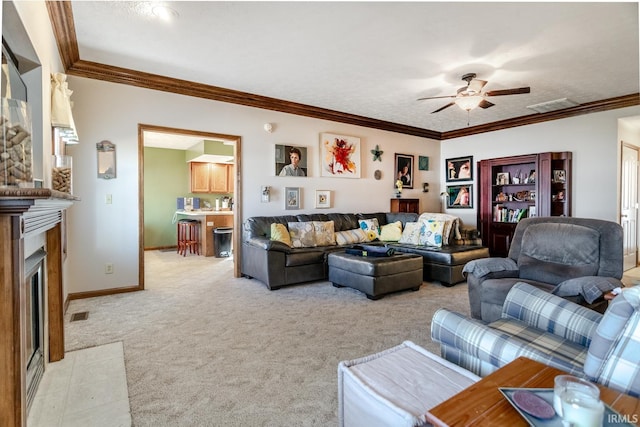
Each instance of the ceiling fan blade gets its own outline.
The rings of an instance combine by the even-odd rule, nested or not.
[[[428,97],[418,98],[417,101],[425,100],[438,99],[450,98],[454,98],[457,96],[455,95],[451,95],[449,96],[444,96]]]
[[[450,103],[432,112],[431,114],[439,112],[453,105],[455,105],[455,102],[450,102]]]
[[[488,91],[484,94],[487,96],[497,96],[506,95],[523,94],[530,93],[530,87],[522,87],[520,88],[509,89],[497,90]]]
[[[495,104],[492,103],[484,99],[477,105],[480,107],[484,109],[494,106]]]
[[[467,90],[479,93],[482,89],[487,83],[487,81],[476,79],[472,79],[469,84]]]

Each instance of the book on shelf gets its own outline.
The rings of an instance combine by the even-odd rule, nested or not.
[[[506,222],[517,223],[523,218],[531,216],[531,212],[530,208],[524,208],[510,209],[502,205],[495,205],[493,211],[493,218],[494,222]]]

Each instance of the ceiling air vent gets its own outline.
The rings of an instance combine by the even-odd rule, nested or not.
[[[568,99],[569,98],[562,98],[560,99],[554,100],[533,105],[527,106],[527,108],[531,109],[539,113],[544,113],[571,108],[579,105],[578,103]]]

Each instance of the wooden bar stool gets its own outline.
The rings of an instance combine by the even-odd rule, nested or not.
[[[187,249],[190,253],[200,255],[200,240],[199,236],[200,228],[200,221],[196,220],[183,219],[178,221],[177,226],[177,249],[178,253],[186,257]]]

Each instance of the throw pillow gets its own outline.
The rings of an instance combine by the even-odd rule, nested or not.
[[[395,242],[399,241],[402,235],[402,221],[397,221],[392,223],[382,226],[380,231],[380,235],[379,239],[382,241],[388,241]]]
[[[399,243],[404,243],[418,245],[419,243],[420,232],[420,228],[418,222],[407,222],[400,238]]]
[[[443,245],[443,230],[445,225],[445,221],[429,220],[419,222],[420,226],[419,244],[427,246],[440,247]]]
[[[296,248],[305,247],[316,247],[315,230],[312,220],[308,222],[289,222],[288,227],[292,243],[292,247]]]
[[[361,229],[366,233],[369,242],[378,239],[380,234],[380,227],[377,218],[372,219],[358,220]]]
[[[316,246],[323,246],[336,245],[336,239],[334,229],[334,221],[313,221],[313,226],[314,226]]]
[[[276,223],[272,223],[270,233],[270,239],[274,241],[278,241],[283,243],[290,247],[292,246],[291,238],[289,232],[284,224]]]
[[[422,213],[417,221],[428,220],[436,220],[444,222],[443,237],[443,245],[448,245],[456,239],[461,239],[459,228],[459,218],[453,215],[446,214],[440,213]]]
[[[368,241],[366,233],[360,228],[348,230],[337,232],[335,233],[336,243],[339,245],[348,245],[352,244],[361,243]]]

